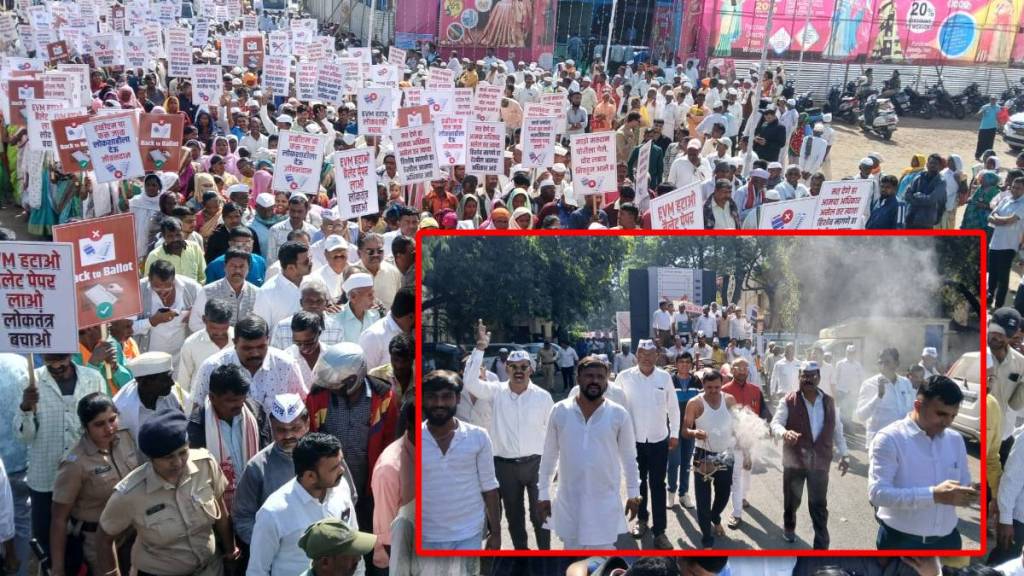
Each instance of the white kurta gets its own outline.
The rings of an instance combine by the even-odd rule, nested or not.
[[[539,500],[552,500],[552,519],[555,532],[562,539],[585,545],[609,545],[615,542],[618,535],[627,531],[620,488],[624,472],[628,498],[639,497],[639,474],[636,462],[636,449],[630,416],[623,407],[606,399],[587,421],[574,397],[556,403],[551,412],[539,474]],[[557,491],[552,499],[551,482],[557,466],[559,476]]]
[[[912,409],[916,395],[913,386],[907,378],[897,375],[895,384],[879,374],[864,381],[861,386],[858,399],[856,413],[858,419],[865,424],[866,429],[867,445],[870,446],[873,438],[876,433],[890,424],[905,418]],[[880,385],[885,387],[882,398],[877,397]]]

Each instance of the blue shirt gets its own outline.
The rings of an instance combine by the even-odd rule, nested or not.
[[[997,116],[999,109],[998,105],[990,103],[985,105],[980,109],[981,121],[979,129],[995,129],[998,127]]]
[[[249,272],[245,280],[258,287],[262,286],[266,275],[266,264],[265,260],[262,256],[255,254],[250,254]],[[210,262],[205,269],[206,279],[206,283],[209,284],[217,280],[224,278],[225,259],[225,255],[221,255]]]
[[[0,353],[0,457],[8,474],[26,471],[28,462],[28,447],[17,437],[14,427],[15,415],[18,411],[21,402],[23,385],[28,379],[27,359],[23,356],[7,353]],[[37,353],[36,360],[40,359],[42,355]]]

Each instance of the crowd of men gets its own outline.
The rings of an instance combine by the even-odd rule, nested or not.
[[[769,436],[782,443],[783,539],[792,544],[805,488],[816,549],[829,549],[828,483],[833,464],[842,476],[851,466],[846,440],[854,418],[866,428],[869,462],[866,493],[879,523],[877,549],[961,550],[957,508],[977,504],[981,488],[970,476],[964,439],[949,427],[964,397],[959,385],[937,372],[935,349],[924,349],[920,362],[903,375],[898,350],[886,347],[878,356],[878,373],[872,376],[859,363],[854,346],[846,348],[846,357],[834,366],[819,348],[797,361],[792,344],[769,347],[766,358],[754,357],[746,335],[717,331],[718,321],[737,317],[735,305],[724,309],[705,307],[701,316],[717,324],[707,335],[698,328],[691,343],[654,324],[652,337],[624,350],[614,372],[607,355],[587,355],[575,363],[575,382],[566,399],[555,403],[548,389],[531,381],[534,365],[527,351],[512,350],[502,362],[507,378],[500,377],[482,363],[491,336],[482,322],[478,323],[476,349],[467,357],[462,374],[441,369],[425,375],[423,383],[423,547],[444,550],[500,549],[503,515],[515,549],[527,549],[530,527],[538,549],[550,549],[553,530],[567,550],[614,550],[620,533],[640,540],[650,534],[655,549],[675,549],[667,534],[667,511],[678,506],[695,511],[702,538],[691,547],[710,550],[732,530],[742,530],[744,511],[757,504],[748,501],[754,461],[764,457],[761,440]],[[727,350],[720,363],[711,355],[710,339]],[[914,465],[924,458],[937,462],[933,468]],[[655,315],[668,312],[671,302],[664,302]]]

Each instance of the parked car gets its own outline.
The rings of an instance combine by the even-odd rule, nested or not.
[[[456,371],[461,374],[462,370],[461,360],[465,353],[460,346],[450,343],[436,343],[432,342],[422,344],[423,362],[423,374],[439,369]]]
[[[965,397],[951,426],[968,439],[980,442],[981,434],[981,418],[980,407],[985,398],[980,398],[982,388],[980,383],[981,371],[979,352],[966,352],[949,369],[946,375],[960,386]]]
[[[1024,148],[1024,112],[1019,112],[1010,116],[1009,121],[1003,127],[1003,140],[1010,149],[1016,152]]]
[[[522,346],[529,352],[535,367],[539,367],[540,363],[538,356],[539,350],[543,347],[543,343],[531,343]],[[551,346],[555,350],[556,356],[561,353],[562,348],[553,342],[552,341]]]

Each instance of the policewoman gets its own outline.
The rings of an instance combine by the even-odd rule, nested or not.
[[[139,465],[135,444],[128,430],[120,428],[118,411],[110,397],[100,393],[92,393],[83,397],[77,404],[77,414],[85,433],[60,462],[54,486],[50,534],[52,576],[77,575],[84,561],[93,574],[100,574],[97,559],[97,529],[101,514],[116,485]],[[118,541],[119,552],[130,535],[126,531]]]
[[[117,536],[133,527],[137,533],[132,552],[132,573],[141,576],[218,576],[225,572],[234,573],[239,555],[222,497],[226,486],[225,478],[218,464],[206,449],[189,449],[187,434],[187,419],[181,411],[164,408],[141,425],[138,438],[139,449],[150,461],[135,470],[117,485],[101,516],[98,540],[100,575],[119,576],[130,573],[119,568],[114,558],[112,544]],[[219,540],[223,554],[217,552]]]

